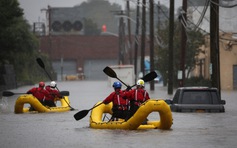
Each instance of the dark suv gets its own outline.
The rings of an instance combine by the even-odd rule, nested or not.
[[[199,87],[181,87],[179,88],[178,88],[174,96],[173,100],[166,100],[167,103],[170,104],[171,110],[175,112],[225,112],[224,103],[225,105],[225,100],[221,100],[220,95],[219,97],[219,92],[217,88]]]

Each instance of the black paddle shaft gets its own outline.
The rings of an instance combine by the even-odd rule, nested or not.
[[[9,91],[3,91],[2,94],[2,96],[9,97],[14,95],[27,94],[25,93],[16,93]]]
[[[52,79],[48,72],[46,71],[45,66],[42,60],[40,59],[42,58],[37,58],[36,60],[38,64],[39,64],[42,69],[44,69],[45,72],[51,81],[52,81]]]
[[[75,120],[77,120],[77,121],[83,118],[87,115],[89,111],[101,105],[102,104],[104,103],[102,102],[94,106],[90,109],[88,110],[84,110],[80,111],[75,114],[74,115]]]
[[[46,71],[44,62],[40,59],[42,58],[37,58],[36,60],[38,64],[39,64],[42,69],[44,69],[45,72],[51,81],[53,80],[47,71]],[[63,98],[68,105],[71,109],[72,110],[76,110],[74,108],[70,106],[70,104],[66,101],[64,97]],[[56,85],[56,89],[59,91],[58,87]]]
[[[77,121],[83,118],[87,115],[89,111],[97,107],[102,104],[104,103],[102,102],[89,109],[90,110],[84,110],[80,111],[75,114],[74,115],[75,120],[77,120]],[[128,87],[128,85],[127,85],[117,77],[117,75],[114,70],[107,66],[108,67],[105,67],[103,71],[109,76],[113,78],[116,78]],[[142,79],[146,82],[150,81],[157,77],[157,76],[156,72],[152,71],[154,72],[151,72],[144,76]],[[136,85],[136,84],[132,86],[132,87]]]
[[[157,77],[157,73],[154,71],[151,72],[147,74],[142,78],[141,79],[145,81],[143,82],[148,82],[153,80]],[[136,86],[136,84],[135,84],[130,87],[132,87]]]
[[[105,67],[103,71],[104,71],[104,73],[113,78],[115,78],[119,80],[121,82],[127,87],[129,86],[123,82],[123,81],[118,78],[116,72],[111,68],[107,66],[108,67]],[[154,71],[151,72],[147,74],[142,78],[141,79],[145,81],[143,82],[148,82],[155,79],[157,77],[157,73]],[[137,84],[135,84],[130,87],[133,87]]]
[[[117,75],[113,69],[107,66],[108,67],[105,67],[103,71],[104,71],[104,73],[113,78],[115,78],[119,80],[121,82],[127,87],[128,87],[128,85],[122,81],[122,80],[117,77]]]
[[[45,68],[45,64],[44,63],[41,59],[42,58],[37,58],[36,60],[38,64],[39,64],[42,69],[44,69],[45,72],[50,80],[53,81],[53,80]],[[58,87],[56,85],[56,89],[59,91]]]

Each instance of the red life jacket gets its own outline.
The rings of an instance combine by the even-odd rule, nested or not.
[[[27,92],[31,92],[33,96],[35,96],[38,100],[43,101],[49,93],[48,94],[48,90],[47,92],[44,88],[38,87],[34,87],[36,88],[33,88]]]
[[[49,100],[54,101],[54,100],[56,97],[60,97],[60,95],[58,91],[58,90],[53,89],[49,86],[46,86],[46,89],[49,93],[50,94],[46,96],[45,100]]]
[[[128,102],[127,98],[126,100],[122,98],[125,96],[118,94],[115,93],[114,98],[115,96],[114,101],[115,102],[117,103],[114,103],[114,107],[118,108],[118,110],[128,110]]]
[[[150,99],[149,96],[149,95],[146,90],[139,88],[138,89],[134,89],[129,92],[130,93],[129,97],[130,101],[133,100],[131,101],[135,101],[135,105],[141,106],[139,105],[144,102],[149,99]]]
[[[128,108],[128,106],[129,100],[125,99],[123,99],[124,95],[124,92],[121,90],[116,90],[116,92],[112,92],[103,102],[106,104],[111,103],[109,102],[113,102],[113,107],[118,108],[120,110],[127,110]]]

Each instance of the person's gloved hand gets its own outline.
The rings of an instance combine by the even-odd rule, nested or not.
[[[103,101],[102,103],[106,105],[109,103]]]
[[[128,85],[126,89],[126,91],[128,91],[132,89],[132,87]]]

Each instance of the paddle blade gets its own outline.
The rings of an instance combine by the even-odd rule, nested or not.
[[[16,93],[9,91],[3,91],[2,93],[2,97],[3,96],[7,97],[15,95],[25,94],[27,93]]]
[[[77,121],[83,118],[87,115],[90,110],[84,110],[80,111],[75,114],[74,115],[75,120],[77,120]]]
[[[61,91],[59,92],[61,96],[69,96],[70,92],[69,94],[69,91]]]
[[[113,78],[117,78],[117,75],[114,70],[107,66],[107,67],[104,68],[103,72],[109,76]]]
[[[142,78],[144,81],[144,82],[148,82],[153,80],[157,77],[157,73],[154,71],[153,71],[149,73]]]
[[[13,92],[7,91],[3,91],[2,94],[2,96],[9,97],[9,96],[13,96],[15,94]]]
[[[36,60],[38,64],[39,64],[41,68],[45,69],[45,66],[42,60],[40,59],[42,58],[37,58]]]

